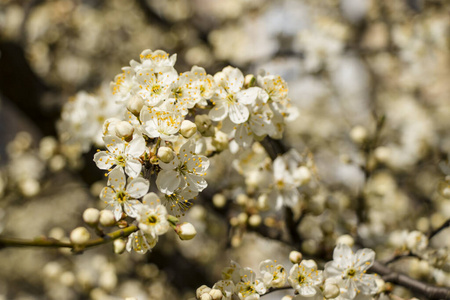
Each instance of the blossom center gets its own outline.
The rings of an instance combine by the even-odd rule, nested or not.
[[[116,193],[116,199],[120,204],[121,202],[121,204],[126,202],[128,197],[127,193],[124,192],[124,191],[120,191]]]
[[[154,215],[152,215],[148,217],[147,220],[148,223],[153,225],[157,223],[158,221],[158,217]]]

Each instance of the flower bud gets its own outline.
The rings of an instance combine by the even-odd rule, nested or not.
[[[211,292],[211,288],[207,287],[209,286],[203,285],[198,288],[197,288],[196,292],[196,296],[199,300],[201,296],[201,295],[207,293],[205,294],[209,293],[210,290]]]
[[[212,300],[221,300],[223,298],[223,294],[222,294],[221,290],[217,289],[211,289],[211,292],[210,290],[209,294],[212,298]]]
[[[225,206],[227,201],[226,197],[222,194],[218,193],[213,196],[212,201],[215,207],[216,206],[217,208],[221,208]]]
[[[285,295],[285,297],[284,295],[282,299],[281,297],[281,300],[292,300],[293,298],[293,297],[289,295]]]
[[[184,120],[181,124],[180,131],[181,135],[186,138],[190,138],[191,137],[197,132],[197,128],[196,124],[188,120]]]
[[[83,221],[89,225],[93,226],[97,224],[99,220],[100,216],[100,212],[98,209],[94,208],[87,208],[83,213]]]
[[[303,185],[309,182],[311,178],[311,173],[309,169],[306,166],[302,166],[295,170],[294,175],[295,180],[301,185]]]
[[[177,225],[175,230],[176,232],[179,236],[181,240],[189,240],[193,239],[196,235],[197,231],[196,233],[195,227],[190,223],[186,222],[182,223]]]
[[[249,74],[245,76],[244,81],[244,86],[247,88],[255,86],[256,80],[255,76],[253,74]]]
[[[199,299],[202,300],[211,300],[213,299],[211,295],[207,293],[205,293],[201,295]]]
[[[367,129],[362,126],[358,125],[358,126],[353,127],[350,132],[350,136],[353,142],[354,142],[357,144],[361,144],[365,142],[367,140],[368,134]]]
[[[330,299],[335,298],[340,294],[340,290],[337,284],[325,284],[324,286],[323,295],[326,299]]]
[[[297,251],[291,251],[289,255],[289,257],[290,261],[294,264],[299,264],[302,260],[303,258],[301,253]]]
[[[104,210],[100,211],[100,216],[99,221],[102,226],[112,226],[116,224],[116,221],[113,212],[109,210]]]
[[[212,122],[208,115],[196,115],[195,118],[195,123],[197,127],[197,129],[203,136],[208,137],[213,136],[214,134],[214,127],[212,124]]]
[[[84,227],[76,227],[70,234],[70,239],[72,242],[73,243],[77,245],[82,245],[89,241],[90,237],[90,234],[88,230]]]
[[[122,239],[117,239],[113,241],[114,251],[117,254],[122,254],[124,251],[126,247],[126,242]]]
[[[262,220],[261,216],[258,214],[254,214],[250,216],[248,221],[250,226],[255,227],[259,226],[261,224]]]
[[[244,225],[245,225],[248,219],[248,214],[244,212],[242,212],[237,216],[239,224]]]
[[[421,232],[417,231],[413,231],[408,234],[408,235],[406,239],[406,244],[408,249],[415,253],[425,250],[428,244],[428,238]]]
[[[158,150],[157,155],[160,160],[165,163],[169,163],[174,158],[174,154],[172,149],[171,148],[162,146]]]
[[[130,112],[136,116],[139,116],[141,110],[144,105],[144,101],[143,100],[140,96],[136,95],[129,99],[127,104],[127,108]]]
[[[126,139],[132,137],[134,130],[134,128],[129,122],[125,121],[120,121],[122,122],[118,122],[115,127],[115,132],[117,136],[117,137],[122,138],[122,137]]]
[[[391,156],[391,151],[388,147],[382,146],[378,147],[377,147],[374,152],[375,159],[379,162],[385,163],[389,161],[389,159]]]
[[[239,205],[244,206],[248,203],[249,199],[249,198],[246,194],[240,193],[242,194],[238,194],[236,198],[236,203]]]
[[[120,119],[116,118],[107,118],[103,123],[102,127],[102,131],[103,135],[116,135],[115,128],[118,123],[122,122]]]
[[[354,238],[349,235],[345,234],[338,237],[336,241],[336,244],[345,244],[350,247],[350,248],[354,246]]]
[[[216,149],[219,152],[226,150],[228,147],[228,135],[218,130],[217,130],[212,141],[212,144]]]

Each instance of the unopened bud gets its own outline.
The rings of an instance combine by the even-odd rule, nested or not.
[[[96,225],[99,221],[100,213],[98,209],[94,208],[87,208],[83,213],[83,219],[85,223],[92,226]]]
[[[214,134],[214,127],[210,118],[208,115],[196,115],[195,118],[195,123],[197,127],[197,129],[203,136],[208,137],[213,136]]]
[[[357,144],[361,144],[365,142],[367,139],[368,133],[366,129],[362,126],[358,125],[358,126],[353,127],[350,133],[350,136],[354,143],[355,142]]]
[[[256,80],[255,76],[253,74],[249,74],[245,76],[244,81],[244,86],[247,88],[255,86]]]
[[[222,292],[218,289],[211,289],[211,292],[210,290],[209,294],[212,298],[212,300],[220,300],[224,297],[223,296]]]
[[[378,147],[377,147],[374,152],[374,155],[377,161],[385,163],[386,162],[388,162],[391,155],[391,151],[388,147],[382,146]]]
[[[349,235],[345,234],[338,237],[336,241],[336,244],[345,244],[351,248],[352,247],[353,247],[355,242],[354,241],[353,237],[352,237]]]
[[[286,295],[282,297],[281,300],[292,300],[293,298],[293,297],[289,295]]]
[[[261,224],[262,220],[261,216],[258,214],[254,214],[250,216],[248,221],[250,226],[255,227],[259,226]]]
[[[226,204],[227,199],[226,198],[223,194],[218,193],[213,196],[212,201],[215,207],[216,206],[217,208],[221,208],[225,206]]]
[[[214,299],[212,297],[209,293],[205,293],[201,295],[199,299],[202,300],[210,300]]]
[[[119,239],[114,240],[113,244],[114,248],[114,252],[117,254],[122,254],[125,250],[126,246],[126,242],[122,239],[119,238]]]
[[[207,294],[212,289],[205,285],[203,285],[198,288],[197,288],[196,292],[196,296],[199,300],[201,296],[201,295],[206,293]]]
[[[120,138],[126,138],[124,139],[130,138],[132,137],[134,130],[134,128],[129,122],[125,121],[120,121],[122,122],[117,123],[115,127],[115,131],[116,135]]]
[[[289,257],[290,261],[294,264],[298,264],[302,261],[302,257],[303,258],[301,253],[297,251],[291,251],[289,255]]]
[[[257,207],[261,210],[263,211],[268,209],[269,207],[269,199],[267,194],[262,194],[258,197],[257,202]]]
[[[165,163],[169,163],[174,157],[173,150],[168,147],[163,147],[165,146],[158,148],[158,152],[157,155],[160,160]]]
[[[216,151],[220,152],[226,150],[228,147],[228,135],[218,130],[217,130],[212,141],[212,145],[216,148]]]
[[[189,240],[193,239],[196,235],[197,231],[196,233],[195,227],[190,223],[186,222],[182,223],[177,225],[175,230],[176,232],[179,236],[181,240]]]
[[[237,216],[239,224],[243,225],[246,224],[247,220],[248,220],[248,216],[247,213],[243,212],[241,212],[241,214],[240,212],[238,216]]]
[[[113,212],[109,210],[104,210],[100,211],[100,216],[99,221],[102,226],[112,226],[116,224],[116,221]]]
[[[88,230],[84,227],[76,227],[70,234],[70,239],[72,242],[73,243],[77,245],[82,245],[89,241],[90,237],[90,234]]]
[[[336,297],[340,294],[340,290],[338,286],[339,285],[334,284],[325,284],[323,292],[323,296],[327,299],[337,298]]]
[[[130,112],[136,116],[139,116],[141,110],[144,105],[144,101],[143,100],[140,96],[136,95],[129,99],[127,104],[127,108]]]
[[[181,124],[180,132],[183,137],[188,138],[192,137],[197,131],[197,127],[196,124],[188,120],[184,120]]]
[[[242,206],[246,205],[249,199],[249,197],[245,194],[238,194],[236,198],[236,200],[237,204]]]
[[[294,175],[295,180],[297,180],[301,186],[309,182],[311,178],[311,173],[309,169],[305,166],[302,166],[295,170]]]

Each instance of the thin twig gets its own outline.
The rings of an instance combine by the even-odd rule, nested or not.
[[[439,299],[450,300],[450,288],[444,287],[439,287],[428,284],[412,278],[406,275],[395,272],[386,266],[379,262],[375,261],[373,266],[370,269],[370,271],[381,275],[384,281],[396,284],[405,287],[409,289],[413,292],[424,296],[428,299]]]
[[[131,226],[109,233],[99,238],[91,240],[86,243],[82,245],[75,244],[70,242],[64,242],[51,238],[46,237],[38,238],[33,240],[29,240],[14,238],[0,237],[0,250],[4,248],[11,247],[33,247],[56,248],[71,248],[73,252],[78,253],[82,252],[85,249],[108,243],[120,238],[126,237],[138,230],[137,225],[131,225]]]

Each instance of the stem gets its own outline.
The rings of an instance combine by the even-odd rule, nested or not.
[[[23,239],[13,238],[0,237],[0,250],[4,248],[11,247],[33,247],[56,248],[70,248],[76,253],[80,253],[85,249],[108,243],[117,239],[129,236],[129,235],[138,230],[137,225],[133,225],[107,234],[102,237],[88,241],[86,244],[80,245],[74,244],[70,242],[62,242],[58,240],[51,238],[44,237],[42,238],[37,238],[33,240],[27,240]]]
[[[414,293],[420,294],[426,297],[426,299],[443,299],[450,300],[450,288],[433,286],[428,284],[412,278],[403,274],[395,272],[386,266],[379,262],[375,261],[373,265],[370,269],[370,271],[377,273],[382,276],[384,281],[393,283],[405,287],[409,289]]]

